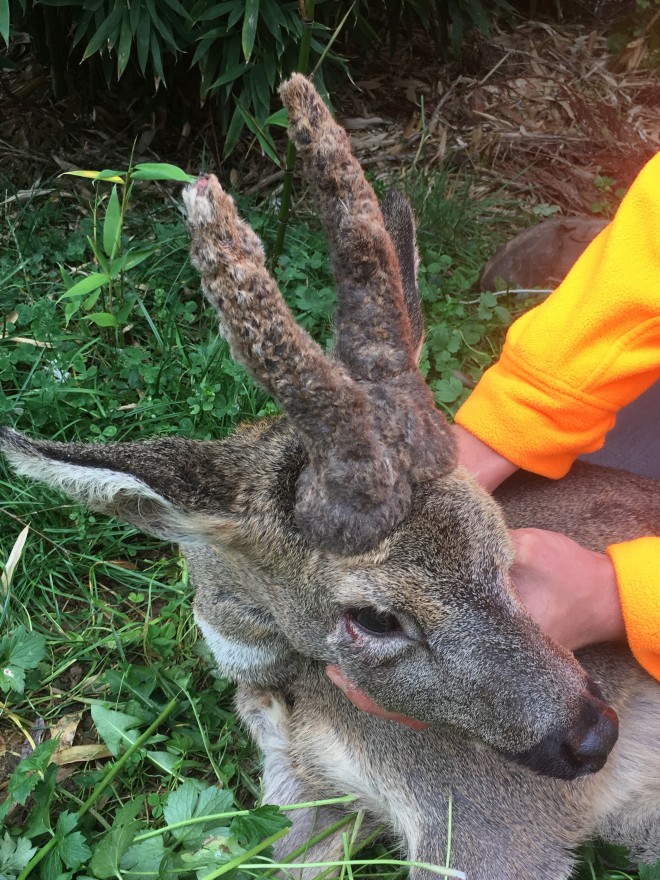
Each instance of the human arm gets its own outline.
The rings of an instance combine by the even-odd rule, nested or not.
[[[523,316],[510,330],[500,361],[488,371],[457,416],[460,460],[490,492],[518,466],[555,479],[564,475],[578,454],[599,449],[619,410],[660,377],[660,157],[654,158],[637,178],[612,224],[593,242],[555,293],[540,306]],[[515,576],[522,598],[547,631],[569,647],[617,636],[623,623],[633,652],[650,673],[660,678],[660,537],[609,547],[607,554],[592,554],[572,542],[557,546],[557,535],[524,529]],[[594,593],[592,587],[601,584],[601,592]]]
[[[510,329],[500,360],[485,374],[475,392],[457,414],[456,422],[514,464],[555,479],[565,474],[578,454],[598,449],[614,423],[617,412],[660,377],[660,154],[648,163],[633,184],[610,226],[588,247],[564,281],[544,303],[522,316]]]

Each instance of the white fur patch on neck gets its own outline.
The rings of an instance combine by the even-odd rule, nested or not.
[[[218,665],[219,671],[228,678],[234,680],[240,680],[246,677],[254,678],[259,669],[270,668],[286,659],[286,655],[276,648],[268,647],[262,644],[253,644],[238,641],[224,637],[216,628],[212,626],[196,611],[195,620],[202,634]]]

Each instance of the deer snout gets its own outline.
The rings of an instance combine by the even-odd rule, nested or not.
[[[517,761],[544,775],[569,780],[596,772],[603,767],[618,737],[618,718],[616,712],[604,702],[596,685],[589,681],[587,688],[579,698],[577,710],[569,726],[553,731],[539,743],[524,753],[511,756]]]

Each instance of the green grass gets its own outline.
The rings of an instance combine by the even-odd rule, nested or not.
[[[151,540],[122,524],[97,517],[44,488],[19,480],[0,470],[1,560],[6,562],[21,530],[31,527],[9,585],[0,586],[0,666],[9,671],[0,678],[0,722],[5,749],[2,818],[7,834],[0,838],[0,877],[57,880],[91,877],[170,878],[264,875],[256,863],[269,852],[267,842],[285,831],[286,818],[274,809],[259,807],[259,758],[233,714],[231,685],[215,675],[192,618],[191,593],[185,565],[176,548]],[[187,260],[187,238],[170,189],[138,189],[122,230],[123,249],[155,245],[153,254],[91,300],[88,296],[60,299],[69,286],[95,271],[91,247],[101,242],[109,189],[97,205],[81,187],[58,183],[50,198],[7,208],[0,220],[0,420],[30,434],[58,440],[132,440],[176,433],[201,439],[225,435],[237,422],[275,412],[273,404],[230,359]],[[430,328],[423,366],[439,405],[451,413],[467,393],[454,373],[459,370],[475,379],[495,355],[511,316],[506,302],[468,292],[486,258],[519,221],[502,203],[474,201],[467,181],[439,177],[410,186],[421,217],[423,263],[419,281]],[[323,342],[328,339],[334,298],[325,245],[315,218],[301,216],[293,221],[279,275],[280,285],[302,324]],[[341,872],[370,877],[381,859],[380,875],[400,876],[383,844],[374,845],[366,862]],[[275,237],[274,206],[242,205],[243,213],[268,242]],[[581,877],[602,879],[626,876],[601,867],[604,850],[590,850]],[[88,316],[101,312],[118,315],[118,327],[100,327]],[[11,776],[18,759],[36,749]],[[352,852],[349,825],[346,852]]]

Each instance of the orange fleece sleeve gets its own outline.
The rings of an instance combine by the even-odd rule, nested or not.
[[[518,466],[555,479],[564,475],[578,455],[602,447],[605,435],[614,425],[616,413],[660,377],[660,153],[645,166],[625,197],[612,223],[587,248],[562,284],[543,303],[518,319],[508,332],[500,360],[487,371],[456,417],[456,422]]]
[[[612,546],[607,551],[615,569],[626,631],[630,647],[638,662],[654,677],[660,679],[660,538],[640,538],[636,540]]]
[[[564,475],[579,454],[599,449],[615,421],[616,413],[660,377],[660,154],[647,163],[625,197],[613,221],[585,251],[562,284],[546,301],[520,318],[510,328],[500,360],[484,376],[457,416],[455,421],[517,466],[555,479]],[[629,643],[637,660],[654,676],[660,679],[660,537],[640,539],[611,547],[607,551],[615,568]]]

